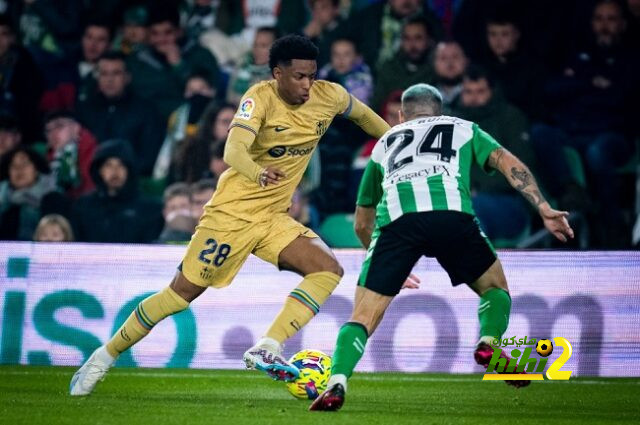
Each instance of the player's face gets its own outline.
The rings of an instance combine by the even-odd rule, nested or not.
[[[487,26],[487,39],[490,49],[495,55],[500,57],[516,50],[520,34],[517,28],[511,24],[497,25],[499,24],[491,24]]]
[[[456,43],[441,43],[436,50],[434,65],[436,74],[440,77],[448,80],[452,80],[461,77],[466,67],[467,60],[460,46]]]
[[[462,104],[467,107],[480,107],[486,105],[492,97],[492,91],[486,79],[483,78],[476,81],[465,79],[463,83],[463,89],[461,95]]]
[[[597,43],[602,46],[611,46],[617,42],[626,28],[626,22],[622,15],[622,12],[616,4],[610,3],[602,3],[594,11],[592,22],[592,28],[595,35]]]
[[[82,37],[82,54],[84,55],[84,59],[88,62],[93,63],[106,51],[109,46],[109,32],[105,27],[91,26],[84,31],[84,35]]]
[[[278,83],[278,92],[285,102],[292,105],[299,105],[305,103],[309,98],[310,89],[315,80],[317,69],[317,65],[315,60],[311,60],[293,59],[290,66],[278,66],[274,68],[274,76]]]
[[[98,62],[98,70],[97,81],[100,92],[107,98],[116,98],[121,96],[124,92],[126,87],[130,80],[129,74],[127,73],[124,62],[121,60],[109,60],[103,59]]]

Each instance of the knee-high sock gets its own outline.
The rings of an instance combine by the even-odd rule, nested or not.
[[[190,304],[181,297],[173,290],[169,286],[163,290],[143,300],[136,308],[108,343],[107,342],[106,348],[109,354],[114,358],[146,336],[155,325],[163,319],[173,314],[186,309]]]
[[[368,338],[368,333],[366,329],[362,324],[353,322],[347,322],[340,329],[337,340],[332,362],[332,375],[345,375],[348,379],[352,374],[354,369],[364,353],[365,348]]]
[[[281,344],[296,333],[318,313],[320,307],[331,294],[338,284],[342,277],[330,272],[319,272],[308,274],[304,279],[288,296],[283,307],[272,323],[265,336],[273,339]]]
[[[511,306],[511,299],[509,294],[505,290],[497,288],[493,288],[484,293],[480,298],[478,310],[478,314],[480,325],[480,336],[485,337],[500,338],[506,330],[508,326]]]

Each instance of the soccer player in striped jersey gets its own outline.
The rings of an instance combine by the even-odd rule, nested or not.
[[[375,330],[388,306],[400,289],[421,256],[435,257],[449,275],[453,286],[465,283],[480,297],[478,312],[481,336],[474,353],[476,363],[487,366],[493,353],[490,342],[502,336],[508,325],[511,301],[505,276],[494,249],[479,227],[472,208],[470,192],[470,169],[474,162],[488,172],[498,170],[538,211],[546,228],[563,243],[574,234],[566,219],[568,212],[554,210],[544,198],[530,170],[518,159],[474,123],[441,114],[442,98],[438,90],[428,84],[416,84],[402,94],[401,123],[388,131],[375,146],[360,185],[356,211],[356,231],[364,246],[368,248],[356,291],[354,308],[350,321],[343,325],[339,333],[333,358],[332,374],[326,391],[311,404],[310,410],[337,410],[343,405],[348,380],[364,352],[367,340]],[[505,381],[517,387],[527,385],[529,380]]]

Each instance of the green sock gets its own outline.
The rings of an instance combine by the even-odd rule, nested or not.
[[[348,379],[352,374],[354,369],[364,353],[366,343],[368,338],[368,334],[365,328],[362,324],[351,322],[347,322],[341,328],[337,339],[336,348],[333,356],[332,375],[336,375],[340,374],[345,375]]]
[[[480,298],[478,310],[478,314],[480,325],[480,336],[485,337],[487,336],[500,338],[508,327],[511,304],[511,299],[509,294],[505,290],[497,288],[493,288],[484,293]]]

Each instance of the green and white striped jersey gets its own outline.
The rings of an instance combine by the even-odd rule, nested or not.
[[[398,125],[388,131],[375,146],[359,187],[357,205],[365,207],[377,206],[377,223],[380,227],[388,224],[406,213],[439,210],[448,210],[459,211],[475,215],[472,207],[470,193],[470,174],[472,163],[476,162],[487,173],[493,172],[486,165],[486,161],[493,150],[501,147],[499,143],[474,123],[450,116],[418,118]]]

